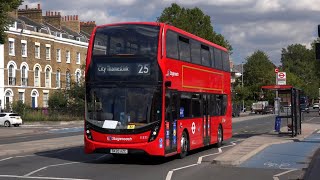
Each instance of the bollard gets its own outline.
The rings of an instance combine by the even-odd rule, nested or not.
[[[275,121],[275,130],[276,132],[280,132],[281,124],[281,118],[278,116],[276,116]]]

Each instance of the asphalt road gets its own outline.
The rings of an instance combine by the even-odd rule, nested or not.
[[[23,125],[19,127],[12,127],[8,128],[4,127],[0,127],[1,134],[0,135],[0,145],[3,144],[9,144],[22,142],[38,140],[56,138],[61,137],[65,137],[78,135],[82,135],[83,133],[83,127],[82,127],[78,125],[74,127],[69,127],[72,125],[58,126],[42,126],[44,125],[38,126],[29,126]]]
[[[231,141],[225,142],[223,147],[219,149],[211,147],[201,149],[191,152],[190,155],[183,159],[179,159],[175,157],[165,158],[152,158],[144,156],[139,156],[120,158],[115,158],[111,155],[97,154],[89,155],[83,154],[83,147],[76,147],[48,152],[43,152],[29,155],[9,157],[0,157],[0,179],[68,179],[72,180],[77,179],[115,179],[119,180],[126,179],[131,179],[174,180],[182,179],[186,180],[197,179],[219,179],[224,180],[237,179],[241,180],[254,179],[271,179],[275,175],[283,172],[285,170],[277,169],[266,169],[227,167],[215,165],[211,163],[214,158],[224,152],[236,145],[240,141],[251,136],[271,132],[274,127],[274,117],[270,116],[251,120],[238,122],[233,124],[234,136]],[[297,172],[293,172],[281,178],[294,177]],[[305,121],[313,122],[312,115],[310,114]]]

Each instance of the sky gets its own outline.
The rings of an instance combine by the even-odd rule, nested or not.
[[[24,0],[23,5],[19,6],[24,9],[26,4],[30,8],[35,8],[40,3],[44,14],[47,11],[54,11],[61,12],[62,16],[69,15],[79,15],[80,21],[96,21],[97,25],[119,22],[134,21],[155,21],[166,7],[170,7],[172,3],[177,3],[180,7],[191,8],[198,7],[207,15],[211,16],[211,23],[215,31],[223,35],[229,41],[233,48],[231,57],[233,62],[237,64],[245,63],[247,57],[258,50],[264,51],[275,65],[280,65],[281,50],[292,44],[302,44],[309,48],[311,42],[317,38],[317,25],[320,24],[320,5],[319,0],[88,0]]]

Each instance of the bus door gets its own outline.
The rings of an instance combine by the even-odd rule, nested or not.
[[[165,154],[175,152],[177,151],[177,130],[178,104],[178,95],[177,91],[167,89],[165,99],[165,143],[164,141],[165,147]]]
[[[210,96],[208,95],[203,95],[203,109],[202,107],[203,115],[203,144],[205,145],[209,145],[210,143],[210,123],[211,125],[209,109]]]

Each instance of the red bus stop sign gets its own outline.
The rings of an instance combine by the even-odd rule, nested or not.
[[[274,70],[275,73],[278,73],[279,71],[278,67],[277,69],[276,67]]]

